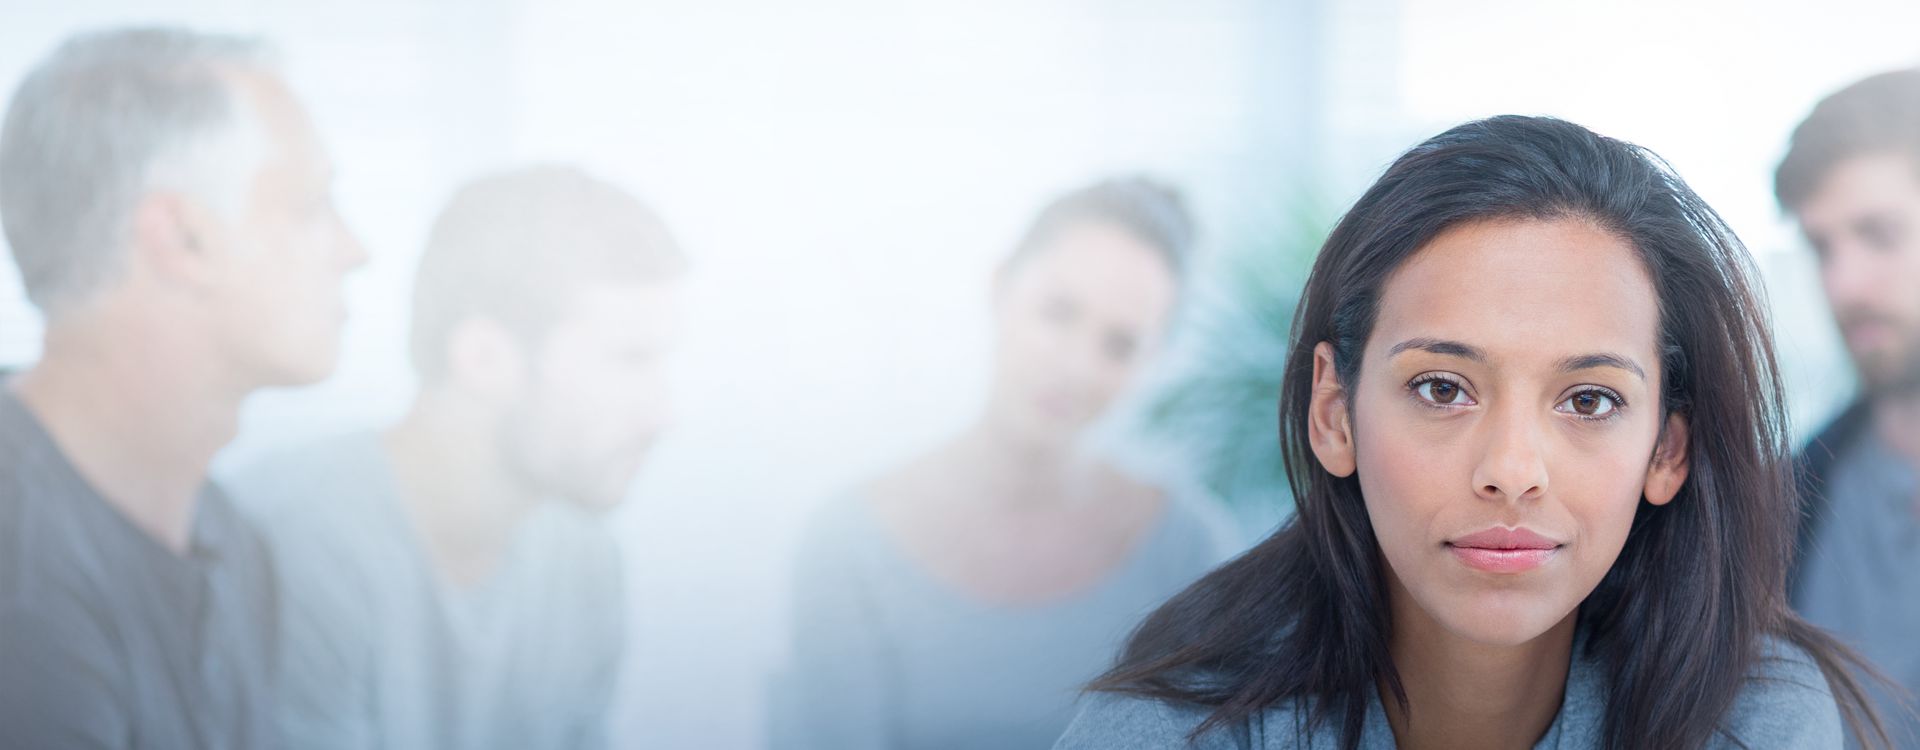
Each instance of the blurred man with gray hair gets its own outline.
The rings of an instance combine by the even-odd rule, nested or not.
[[[1793,133],[1790,148],[1775,174],[1777,200],[1797,221],[1817,257],[1825,297],[1860,377],[1859,399],[1806,446],[1799,465],[1808,505],[1791,590],[1794,606],[1812,623],[1833,631],[1908,691],[1920,690],[1920,554],[1920,68],[1880,74],[1861,80],[1823,99]],[[1896,747],[1920,747],[1920,718],[1902,708],[1903,700],[1874,685]]]
[[[333,369],[344,315],[341,278],[365,257],[329,200],[331,169],[307,116],[257,42],[167,29],[122,29],[75,35],[37,65],[14,91],[0,135],[0,221],[29,298],[45,315],[44,347],[36,365],[0,387],[0,747],[267,748],[278,596],[264,544],[206,476],[209,460],[235,435],[241,402],[254,389],[315,382]]]

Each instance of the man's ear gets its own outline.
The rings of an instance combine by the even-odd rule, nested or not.
[[[529,377],[528,352],[518,337],[499,322],[485,317],[470,316],[454,325],[447,338],[447,378],[456,387],[487,403],[504,404],[516,399]]]
[[[1311,399],[1308,411],[1308,439],[1315,456],[1328,472],[1337,477],[1350,477],[1357,469],[1347,393],[1338,380],[1332,347],[1329,342],[1319,342],[1314,349]]]
[[[1668,417],[1657,442],[1648,468],[1643,492],[1648,502],[1654,505],[1665,505],[1675,498],[1688,476],[1690,462],[1689,449],[1690,430],[1685,415],[1673,412]]]
[[[130,261],[149,269],[162,280],[196,287],[210,281],[217,273],[217,258],[208,250],[217,228],[204,210],[183,195],[170,192],[151,192],[140,198],[133,211],[130,229]]]

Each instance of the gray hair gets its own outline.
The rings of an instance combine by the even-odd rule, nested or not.
[[[248,177],[264,152],[266,138],[253,108],[239,104],[230,79],[235,71],[272,69],[271,51],[261,42],[248,38],[161,28],[126,28],[83,33],[69,38],[27,75],[13,95],[0,136],[0,220],[29,298],[44,311],[80,300],[115,279],[123,271],[131,214],[144,194],[153,190],[177,190],[195,197],[226,216],[239,212]]]

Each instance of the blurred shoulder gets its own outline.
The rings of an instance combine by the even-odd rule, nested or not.
[[[263,455],[222,476],[218,483],[231,504],[255,531],[280,583],[281,596],[303,606],[321,606],[330,618],[349,619],[363,617],[378,592],[394,589],[410,569],[406,530],[395,506],[396,491],[377,432],[363,431],[298,443]]]
[[[1055,750],[1170,750],[1181,748],[1196,750],[1240,750],[1253,747],[1251,738],[1245,727],[1231,727],[1213,731],[1189,741],[1191,735],[1212,711],[1209,707],[1113,693],[1089,693],[1082,700],[1080,711],[1055,746]]]
[[[393,491],[391,475],[378,432],[358,431],[315,439],[275,449],[253,459],[221,477],[219,484],[245,514],[270,526],[282,523],[306,524],[314,520],[354,512],[366,505],[368,494]]]
[[[1150,485],[1160,498],[1162,509],[1159,523],[1164,526],[1163,535],[1183,563],[1179,567],[1193,574],[1210,569],[1241,552],[1248,546],[1244,535],[1219,500],[1204,489],[1192,483],[1163,479]]]
[[[1811,655],[1803,649],[1778,638],[1770,638],[1763,644],[1760,656],[1729,712],[1724,723],[1726,736],[1739,744],[1726,743],[1730,748],[1739,746],[1810,750],[1841,747],[1843,743],[1842,723],[1834,695],[1824,673]]]
[[[801,526],[799,548],[802,558],[853,557],[858,551],[874,545],[884,532],[879,520],[878,500],[874,499],[874,489],[870,486],[841,492],[821,502],[807,515]]]

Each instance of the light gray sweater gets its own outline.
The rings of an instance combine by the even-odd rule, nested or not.
[[[1232,537],[1192,499],[1170,498],[1162,517],[1123,564],[1089,589],[1053,602],[1023,606],[991,605],[947,585],[913,562],[882,529],[868,502],[855,495],[828,506],[809,528],[797,565],[794,654],[788,670],[774,680],[771,735],[778,750],[1045,750],[1070,722],[1081,687],[1105,669],[1129,630],[1164,599],[1174,594],[1228,555]]]
[[[1269,709],[1236,726],[1210,732],[1189,745],[1186,738],[1210,713],[1209,707],[1170,704],[1149,699],[1103,694],[1089,695],[1081,712],[1056,745],[1054,750],[1156,750],[1182,748],[1197,750],[1331,750],[1339,746],[1338,727],[1323,725],[1303,736],[1295,727],[1306,716],[1297,702]],[[1770,640],[1759,663],[1721,724],[1722,730],[1707,746],[1714,749],[1743,747],[1772,750],[1830,750],[1842,747],[1841,718],[1823,673],[1802,650]],[[1536,750],[1584,750],[1601,746],[1606,708],[1604,666],[1578,655],[1571,663],[1561,710],[1543,738],[1535,746]],[[1363,750],[1390,750],[1396,743],[1378,699],[1370,703],[1359,746]]]
[[[444,583],[405,512],[396,479],[376,433],[353,433],[269,457],[234,478],[235,495],[255,513],[272,549],[283,594],[280,691],[275,717],[280,737],[269,746],[288,750],[345,748],[411,750],[519,750],[523,748],[598,748],[606,746],[605,720],[624,643],[624,587],[618,551],[612,539],[583,515],[554,501],[541,505],[516,527],[509,547],[492,575],[468,587]]]

